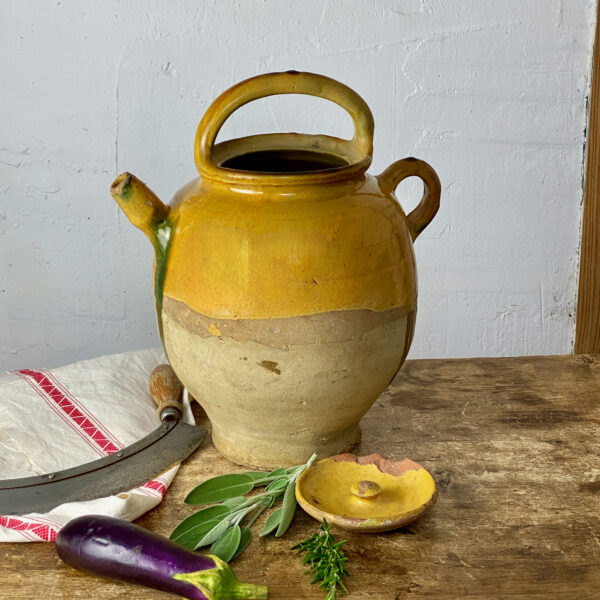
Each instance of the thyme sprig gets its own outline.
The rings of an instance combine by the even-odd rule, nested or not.
[[[341,548],[347,540],[336,542],[330,531],[331,526],[325,519],[319,531],[310,538],[292,547],[292,550],[297,549],[300,554],[304,553],[302,560],[302,565],[309,565],[310,569],[305,573],[313,576],[311,583],[321,582],[319,586],[328,590],[325,600],[337,600],[338,587],[343,593],[348,594],[342,578],[349,575],[344,565],[348,559]]]

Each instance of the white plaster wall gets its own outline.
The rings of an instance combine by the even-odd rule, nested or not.
[[[228,86],[258,73],[290,69],[315,71],[337,78],[357,90],[371,106],[376,121],[374,173],[394,160],[414,154],[435,166],[443,182],[442,209],[416,244],[420,284],[419,316],[411,357],[485,356],[570,353],[574,334],[586,110],[595,15],[595,0],[329,0],[216,0],[99,2],[2,0],[0,12],[0,368],[52,366],[95,355],[158,344],[151,293],[152,248],[143,235],[129,224],[107,193],[114,175],[128,169],[147,182],[165,201],[195,174],[192,151],[195,127],[210,102]],[[349,135],[350,122],[340,109],[316,98],[284,97],[257,102],[234,115],[221,137],[287,129]],[[404,182],[398,192],[406,207],[414,206],[420,187]]]

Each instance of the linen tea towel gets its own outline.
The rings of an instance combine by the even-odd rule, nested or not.
[[[154,402],[149,391],[149,378],[153,369],[166,361],[162,349],[149,349],[100,357],[49,370],[24,369],[11,372],[0,372],[0,480],[38,475],[74,467],[119,451],[144,437],[159,425]],[[34,513],[17,516],[3,515],[0,505],[0,542],[53,541],[61,527],[73,518],[86,514],[103,514],[132,521],[159,504],[178,470],[177,464],[141,486],[115,495],[88,501],[65,503],[43,514]],[[187,397],[184,392],[184,421],[193,425],[194,420]]]

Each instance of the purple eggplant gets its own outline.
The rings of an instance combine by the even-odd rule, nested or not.
[[[59,557],[73,568],[116,580],[132,583],[175,594],[191,600],[259,600],[267,598],[267,587],[263,585],[246,584],[239,581],[230,567],[216,556],[198,554],[188,550],[164,537],[129,522],[105,516],[89,515],[74,519],[61,529],[56,538],[56,546]]]

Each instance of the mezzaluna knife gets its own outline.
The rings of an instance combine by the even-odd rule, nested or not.
[[[37,476],[0,481],[0,515],[22,515],[34,512],[46,512],[64,503],[95,499],[130,490],[146,482],[175,464],[182,461],[195,451],[206,437],[206,430],[182,422],[183,406],[181,400],[183,388],[177,377],[169,365],[160,365],[153,370],[150,379],[150,391],[158,407],[157,411],[161,421],[160,426],[141,440],[109,456],[73,468]]]

